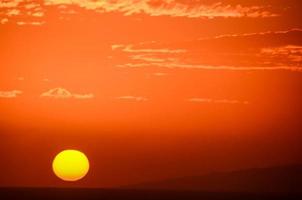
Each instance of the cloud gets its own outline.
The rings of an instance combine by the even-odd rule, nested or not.
[[[126,45],[118,44],[113,44],[112,46],[111,44],[111,49],[114,50],[121,48],[122,48]]]
[[[142,102],[140,101],[145,101],[149,100],[145,97],[137,96],[119,96],[121,97],[117,97],[117,99],[124,100],[138,101]]]
[[[124,16],[130,16],[136,14],[145,14],[151,16],[164,16],[177,17],[200,18],[210,18],[222,17],[226,18],[231,17],[233,18],[246,17],[254,18],[259,17],[273,17],[277,16],[277,14],[269,12],[266,7],[256,6],[243,6],[239,4],[235,5],[225,4],[218,2],[210,4],[201,3],[198,1],[190,1],[190,3],[184,1],[168,0],[109,0],[105,1],[85,0],[45,0],[44,4],[49,6],[60,5],[76,5],[82,8],[89,10],[94,10],[100,13],[117,12],[123,13]]]
[[[159,67],[173,69],[190,69],[211,70],[222,70],[243,71],[260,71],[258,70],[265,71],[286,70],[296,72],[302,72],[302,67],[286,66],[265,67],[244,67],[228,66],[224,66],[204,65],[197,65],[178,63],[125,63],[127,64],[118,65],[117,67],[141,68],[142,67]]]
[[[221,35],[208,38],[186,41],[179,41],[175,43],[143,43],[120,46],[114,50],[119,52],[127,59],[120,59],[124,62],[116,65],[117,67],[132,68],[140,68],[153,67],[173,69],[189,69],[212,70],[247,71],[268,71],[285,70],[293,72],[302,72],[302,68],[301,64],[302,58],[302,45],[301,41],[302,33],[302,29],[291,29],[289,30],[239,34]]]
[[[192,98],[188,99],[189,102],[202,103],[210,103],[227,104],[249,104],[249,102],[247,101],[232,100],[228,99],[219,99],[203,98]]]
[[[12,10],[8,10],[6,14],[8,16],[16,16],[20,14],[20,10],[16,9],[10,9]]]
[[[77,99],[90,99],[94,98],[94,95],[92,94],[73,94],[73,97]]]
[[[244,5],[233,3],[223,3],[219,0],[210,2],[206,2],[198,0],[187,1],[175,0],[43,0],[39,1],[29,0],[5,0],[0,2],[0,8],[1,10],[0,17],[5,17],[14,22],[16,20],[21,17],[25,17],[29,22],[22,25],[34,25],[30,23],[35,18],[42,18],[46,21],[48,13],[53,13],[54,7],[58,8],[59,19],[65,19],[65,15],[76,14],[82,14],[87,12],[78,12],[79,8],[102,14],[103,13],[119,13],[125,16],[131,16],[144,14],[151,17],[156,16],[181,17],[188,18],[199,18],[203,19],[224,18],[263,18],[280,16],[280,13],[275,13],[272,8],[272,5],[265,3],[260,3],[263,5]]]
[[[6,0],[4,1],[0,1],[0,17],[2,17],[6,20],[4,22],[2,18],[1,24],[4,24],[8,22],[12,22],[17,24],[18,25],[41,25],[45,23],[43,22],[37,21],[36,18],[41,18],[45,15],[46,11],[45,7],[43,2],[36,2],[29,0]],[[26,19],[26,21],[18,21],[21,19]]]
[[[13,90],[11,91],[0,91],[0,98],[15,98],[23,93],[22,91],[17,90]]]
[[[170,49],[166,48],[154,49],[141,49],[143,48],[139,49],[140,48],[135,49],[134,50],[133,45],[126,45],[126,47],[125,45],[123,49],[122,47],[122,51],[132,53],[184,53],[187,51],[183,49]]]
[[[24,5],[25,9],[29,9],[30,11],[30,9],[39,8],[40,6],[40,4],[35,3],[31,2],[33,3],[29,3]]]
[[[46,22],[32,21],[30,22],[18,21],[17,24],[18,25],[22,26],[25,25],[40,26],[44,24]]]
[[[288,45],[285,46],[269,48],[262,48],[261,51],[262,54],[265,54],[273,58],[274,59],[285,59],[288,61],[300,63],[302,62],[302,46]]]
[[[7,1],[0,1],[0,8],[12,8],[17,7],[20,3],[24,1],[25,0],[11,0]]]
[[[4,18],[0,20],[0,24],[6,24],[8,21],[8,19],[6,18]]]
[[[44,16],[44,12],[40,11],[39,12],[35,12],[31,15],[34,17],[43,17]]]
[[[294,28],[292,29],[287,30],[271,31],[255,32],[251,33],[233,34],[227,34],[219,35],[212,37],[199,38],[199,40],[206,40],[219,39],[234,38],[243,37],[260,36],[271,35],[286,34],[294,32],[301,32],[302,30],[302,29],[298,28]]]
[[[78,94],[72,93],[69,91],[63,88],[55,88],[41,94],[40,97],[54,98],[57,99],[68,99],[72,98],[79,99],[90,99],[94,98],[94,95],[92,94]]]
[[[129,57],[133,60],[137,60],[151,62],[163,62],[167,60],[163,58],[149,56],[149,54],[142,54],[140,55],[132,55]]]

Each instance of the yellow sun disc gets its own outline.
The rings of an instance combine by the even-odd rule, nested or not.
[[[89,163],[88,159],[85,154],[77,150],[65,150],[56,155],[56,156],[53,161],[52,166],[54,172],[56,176],[65,181],[76,181],[81,179],[88,173],[89,169]]]

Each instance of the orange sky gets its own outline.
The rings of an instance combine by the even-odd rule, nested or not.
[[[40,0],[0,0],[0,147],[1,167],[0,186],[69,186],[108,187],[182,176],[191,176],[215,171],[281,165],[301,162],[300,153],[302,105],[302,36],[301,13],[302,3],[292,0],[269,0],[264,2],[259,0],[140,0],[96,0]],[[56,179],[51,170],[51,162],[56,153],[67,148],[79,149],[86,153],[91,162],[91,169],[87,177],[80,182],[68,184]]]

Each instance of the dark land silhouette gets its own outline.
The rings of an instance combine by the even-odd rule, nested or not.
[[[290,166],[282,166],[266,168],[257,168],[237,171],[227,172],[213,173],[202,176],[195,176],[178,178],[155,182],[143,183],[126,187],[125,188],[167,190],[193,190],[197,191],[200,190],[204,191],[221,192],[257,193],[283,193],[287,194],[294,193],[302,193],[302,165],[294,165]]]
[[[111,189],[81,188],[0,188],[0,200],[52,200],[56,199],[61,200],[137,200],[225,200],[252,200],[269,199],[276,200],[280,199],[289,200],[302,200],[302,166],[296,165],[297,166],[276,167],[261,169],[253,169],[230,172],[219,173],[215,173],[203,176],[188,177],[156,182],[146,183],[129,186],[121,188]]]
[[[116,189],[91,189],[69,188],[0,188],[0,199],[3,200],[260,200],[264,199],[279,200],[302,200],[302,195],[294,194],[261,194],[239,193],[215,192],[189,191],[158,190],[138,190]]]

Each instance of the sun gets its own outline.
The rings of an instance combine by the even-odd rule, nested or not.
[[[88,173],[89,169],[89,161],[86,155],[83,153],[77,150],[64,150],[57,154],[53,161],[52,166],[54,174],[59,178],[65,181],[77,181],[81,179]]]

